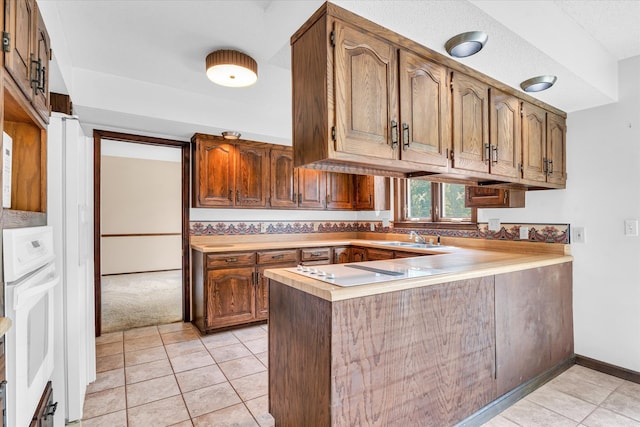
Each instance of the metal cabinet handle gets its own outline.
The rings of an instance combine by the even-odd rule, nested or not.
[[[492,152],[492,160],[491,158],[492,163],[497,164],[498,162],[498,146],[493,145],[491,148]]]
[[[272,254],[271,259],[280,259],[284,258],[284,255],[282,254],[278,254],[280,255],[273,255]]]
[[[240,194],[240,190],[236,190],[236,200],[238,203],[241,199]]]
[[[545,158],[543,158],[543,173],[546,175],[548,172],[548,160]]]
[[[228,195],[228,200],[231,201],[233,200],[233,191],[231,190],[229,190]]]
[[[297,203],[297,193],[293,193],[292,201],[294,204]]]
[[[234,262],[238,262],[238,258],[236,257],[231,257],[233,258],[229,258],[225,259],[225,262],[230,263]]]
[[[398,124],[395,120],[391,120],[391,133],[392,149],[393,149],[397,148],[398,142]]]
[[[408,150],[410,144],[409,139],[409,125],[405,123],[402,124],[403,140],[403,150],[406,151]]]
[[[484,162],[488,164],[490,160],[491,156],[491,148],[490,144],[486,143],[484,147],[485,149],[485,153]]]
[[[548,175],[552,175],[554,170],[553,165],[553,160],[548,160]]]
[[[322,255],[322,253],[320,252],[312,252],[310,255],[314,257],[318,257]]]

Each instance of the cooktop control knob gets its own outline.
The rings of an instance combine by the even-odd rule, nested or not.
[[[325,276],[328,274],[324,271],[320,270],[319,269],[317,273],[319,277],[320,276]]]
[[[335,275],[334,274],[329,272],[330,273],[326,273],[326,278],[329,279],[334,279],[335,277]]]

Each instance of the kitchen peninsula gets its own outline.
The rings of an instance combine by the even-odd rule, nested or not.
[[[301,274],[295,268],[267,270],[264,274],[269,280],[269,410],[278,425],[333,426],[369,425],[454,425],[507,393],[530,381],[557,373],[570,365],[573,355],[572,293],[572,258],[556,248],[549,252],[541,245],[541,252],[529,251],[524,243],[488,249],[456,247],[431,256],[358,263],[361,268],[388,266],[434,272],[430,275],[358,286],[341,287]],[[331,266],[336,277],[351,264]]]

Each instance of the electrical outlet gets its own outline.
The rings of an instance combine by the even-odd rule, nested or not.
[[[529,238],[529,228],[525,226],[520,226],[519,229],[519,239],[522,240],[528,240]]]
[[[260,225],[260,233],[266,233],[267,226],[266,225],[264,222],[261,222]]]
[[[382,226],[385,227],[389,227],[390,225],[390,219],[386,218],[383,218],[382,221]]]
[[[573,233],[573,237],[572,242],[575,243],[585,243],[586,241],[586,232],[585,227],[581,226],[572,228]]]
[[[638,220],[636,219],[626,219],[624,223],[625,227],[625,236],[637,237],[638,235]]]
[[[501,224],[500,223],[500,219],[495,218],[493,219],[489,219],[488,222],[488,227],[489,231],[499,231],[500,229]]]
[[[371,232],[375,231],[375,225],[376,224],[372,223],[370,225],[370,231],[373,231]]]

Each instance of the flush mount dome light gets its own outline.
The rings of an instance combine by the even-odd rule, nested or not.
[[[224,131],[221,133],[224,139],[228,139],[233,140],[239,139],[241,135],[241,133],[236,131]]]
[[[551,87],[556,81],[558,77],[551,75],[544,75],[540,76],[534,77],[524,81],[519,86],[526,92],[537,92],[545,90]]]
[[[255,60],[249,56],[236,50],[218,50],[209,54],[206,58],[206,69],[207,77],[216,84],[229,87],[245,87],[254,84],[257,80],[257,64]]]
[[[470,56],[480,51],[486,43],[488,39],[488,35],[481,31],[473,31],[456,35],[448,40],[445,45],[446,50],[450,56],[461,58]]]

